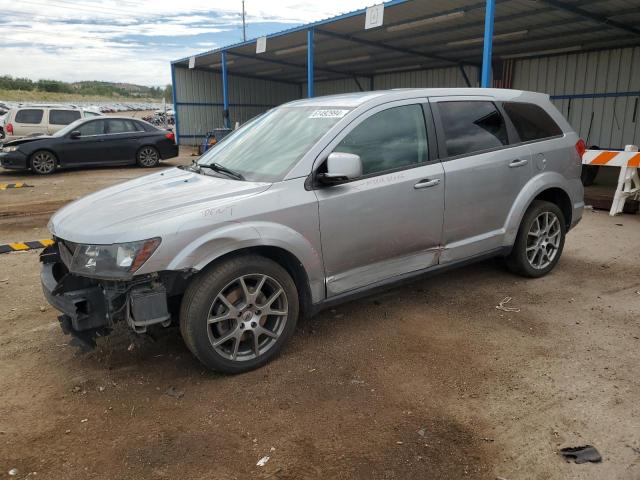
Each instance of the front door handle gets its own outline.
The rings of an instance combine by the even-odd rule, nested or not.
[[[510,168],[514,168],[526,165],[528,162],[528,160],[526,159],[519,159],[511,162],[509,165]]]
[[[440,179],[423,179],[414,185],[414,189],[420,189],[432,187],[437,185],[440,183]]]

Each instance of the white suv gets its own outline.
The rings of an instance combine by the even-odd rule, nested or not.
[[[7,141],[22,137],[42,135],[50,135],[76,120],[101,115],[95,112],[67,106],[45,105],[31,105],[13,109],[8,112],[4,128]]]

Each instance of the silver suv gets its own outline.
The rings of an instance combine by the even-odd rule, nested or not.
[[[151,325],[169,326],[175,317],[187,346],[204,365],[221,372],[236,373],[257,368],[273,358],[292,335],[298,319],[326,307],[399,281],[492,256],[504,256],[509,269],[527,277],[540,277],[553,269],[562,253],[566,232],[580,221],[584,204],[580,173],[584,144],[544,94],[495,89],[410,89],[338,95],[290,102],[251,120],[188,167],[165,170],[96,192],[63,208],[53,216],[48,227],[57,242],[42,253],[42,283],[49,302],[64,314],[59,317],[63,330],[84,345],[91,345],[121,320],[141,334]]]

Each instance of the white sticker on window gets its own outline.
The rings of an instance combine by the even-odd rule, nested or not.
[[[350,110],[336,109],[323,109],[321,110],[316,110],[307,118],[341,118],[345,116]]]

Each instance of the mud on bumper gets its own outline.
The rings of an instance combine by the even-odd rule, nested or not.
[[[124,282],[104,281],[75,275],[70,273],[60,257],[57,243],[43,250],[40,259],[42,263],[41,282],[45,297],[52,306],[62,313],[58,318],[63,332],[74,337],[73,343],[82,347],[94,347],[96,337],[107,335],[116,323],[124,321],[137,333],[144,333],[149,325],[166,324],[171,320],[168,304],[167,282],[173,290],[180,286],[173,275],[152,275]]]

